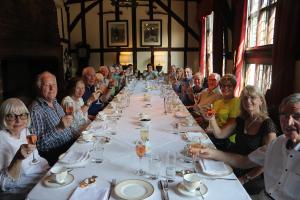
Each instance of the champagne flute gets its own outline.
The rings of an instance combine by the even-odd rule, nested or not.
[[[30,144],[35,145],[37,141],[37,135],[34,134],[32,130],[33,130],[33,129],[30,131],[29,132],[27,128],[26,130],[26,135],[27,143]],[[31,162],[32,165],[38,164],[40,162],[39,160],[35,158],[34,151],[32,152],[33,158]]]
[[[137,156],[139,157],[139,168],[140,169],[136,170],[136,174],[140,176],[144,175],[145,173],[145,171],[143,171],[142,166],[142,157],[144,156],[146,149],[144,142],[142,140],[138,140],[136,143],[136,148],[135,148]]]
[[[66,102],[65,105],[65,111],[66,115],[73,115],[74,109],[74,107],[73,102]]]
[[[94,92],[98,92],[96,91],[100,90],[101,86],[100,87],[100,83],[96,83],[94,88]],[[97,105],[101,104],[99,99],[100,95],[97,100],[96,104],[99,104]]]

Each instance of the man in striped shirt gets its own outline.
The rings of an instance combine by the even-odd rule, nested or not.
[[[78,137],[78,135],[71,127],[73,119],[73,115],[65,115],[63,108],[59,104],[56,99],[57,91],[57,86],[56,77],[52,74],[48,72],[44,72],[38,75],[36,85],[38,89],[38,97],[33,103],[31,107],[31,111],[32,127],[33,134],[36,134],[38,138],[37,143],[37,147],[40,155],[48,161],[50,166],[54,165],[58,159],[59,155],[65,152],[73,143]]]

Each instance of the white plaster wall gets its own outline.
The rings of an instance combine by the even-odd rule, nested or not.
[[[86,14],[86,35],[87,43],[91,45],[91,48],[99,48],[100,43],[99,26],[99,6],[97,5]],[[132,33],[131,8],[119,8],[123,15],[120,15],[120,20],[128,20],[128,26],[129,44],[128,48],[132,48],[132,38],[136,36],[137,42],[137,47],[140,48],[140,19],[149,19],[148,11],[148,7],[142,7],[137,8],[136,26],[136,33]],[[184,29],[177,21],[172,18],[172,23],[171,21],[172,28],[171,35],[172,33],[171,47],[177,47],[184,48]],[[189,2],[189,24],[195,32],[199,32],[196,19],[197,2]],[[168,47],[167,19],[167,15],[155,14],[153,18],[162,20],[162,47]],[[81,22],[80,20],[71,33],[70,38],[71,48],[74,49],[76,43],[81,42]],[[138,69],[144,69],[147,63],[150,63],[151,52],[137,52],[137,65]],[[115,20],[115,13],[110,14],[105,14],[103,17],[103,28],[104,48],[107,48],[107,20]],[[184,19],[184,3],[180,1],[172,1],[172,10],[182,19]],[[184,61],[183,52],[173,52],[171,54],[171,63],[182,67]],[[113,65],[116,61],[116,53],[105,52],[104,55],[104,65]],[[70,5],[70,21],[71,23],[80,12],[80,3]],[[195,64],[199,58],[198,52],[188,52],[188,65],[195,67],[199,64]],[[100,63],[100,53],[91,53],[90,64],[98,67]],[[111,4],[111,0],[103,0],[103,11],[115,11],[115,9]],[[198,41],[189,35],[188,43],[190,47],[198,47]],[[166,12],[154,2],[154,6],[158,7],[154,11]],[[167,52],[164,57],[165,65],[167,64]],[[66,16],[64,16],[64,21],[66,24]],[[167,0],[162,1],[167,5]],[[87,6],[92,2],[87,2],[86,5]],[[73,56],[75,61],[76,56],[75,53]],[[74,61],[74,67],[78,64]],[[165,70],[166,66],[162,69]],[[60,22],[60,17],[58,19]]]

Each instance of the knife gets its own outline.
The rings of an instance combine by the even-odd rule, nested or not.
[[[116,179],[112,179],[112,182],[111,180],[110,185],[109,192],[107,200],[109,200],[111,196],[112,192],[113,189],[116,184]]]
[[[169,197],[167,192],[168,188],[166,188],[165,182],[162,180],[160,180],[159,183],[159,188],[161,189],[162,199],[163,200],[169,200]]]

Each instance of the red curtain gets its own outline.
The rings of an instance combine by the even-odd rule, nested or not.
[[[299,48],[300,24],[300,1],[288,0],[278,0],[277,3],[275,23],[274,31],[273,52],[272,75],[272,84],[270,92],[270,100],[272,105],[279,105],[282,99],[290,94],[294,92],[294,85],[295,67],[297,52]]]
[[[234,23],[232,32],[233,34],[233,39],[232,44],[233,48],[232,52],[234,52],[233,57],[234,55],[234,72],[236,76],[237,82],[237,86],[235,92],[235,96],[239,96],[240,93],[242,88],[243,80],[242,71],[244,59],[244,55],[245,39],[246,32],[247,12],[247,0],[233,0],[232,2],[234,13]]]
[[[199,45],[200,49],[199,54],[200,58],[199,60],[200,70],[199,68],[200,73],[207,76],[205,73],[207,73],[207,71],[205,71],[206,61],[206,55],[205,57],[206,51],[206,21],[205,17],[211,13],[213,9],[213,0],[198,0],[198,19],[200,26],[199,25],[200,29]]]

